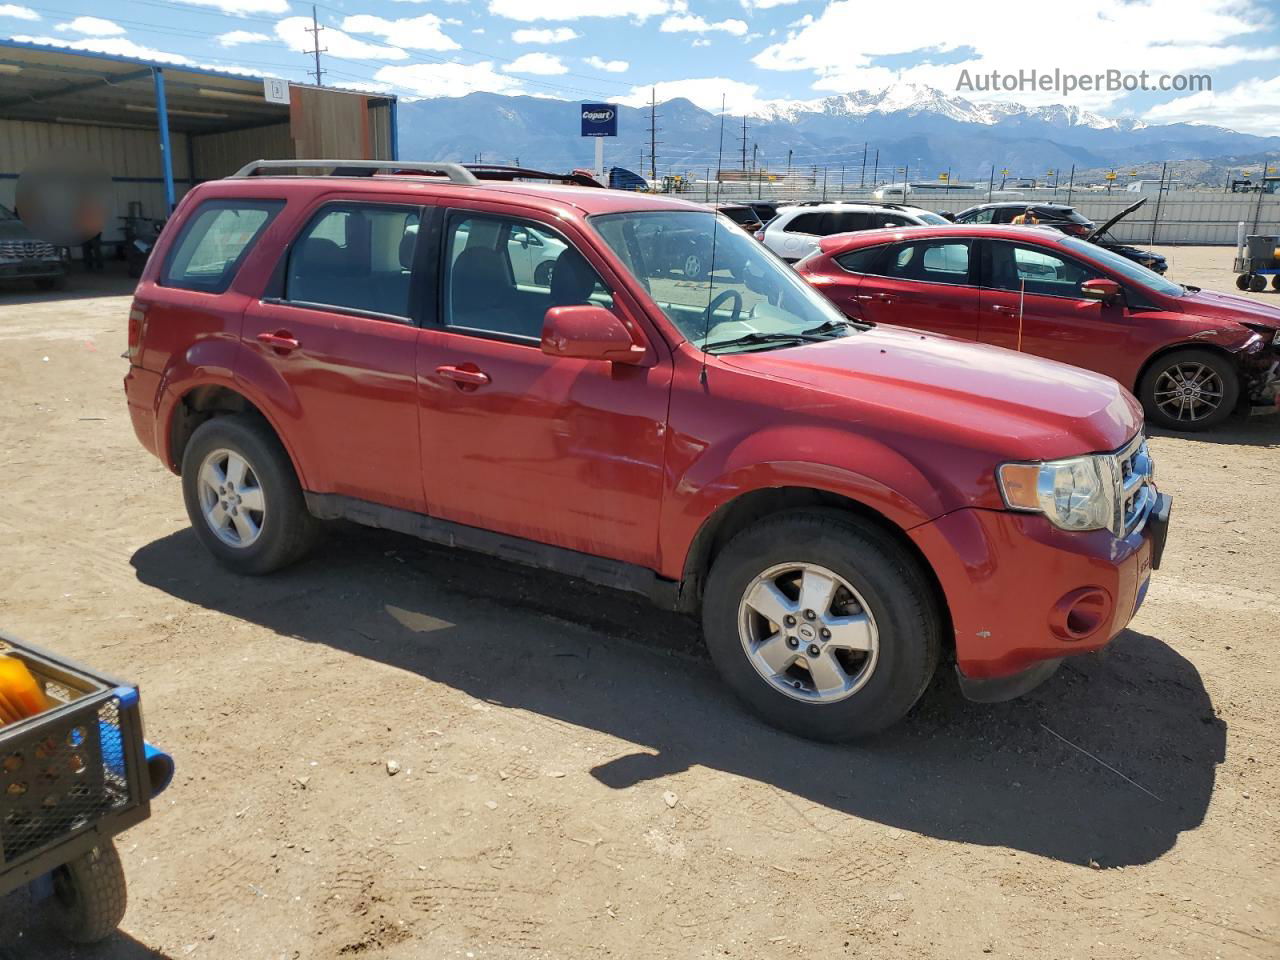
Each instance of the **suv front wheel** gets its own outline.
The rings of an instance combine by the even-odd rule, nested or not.
[[[183,453],[182,474],[184,500],[194,532],[222,565],[238,573],[255,575],[269,573],[296,561],[314,544],[320,523],[309,513],[290,460],[273,432],[257,417],[239,415],[216,417],[198,426]]]
[[[728,685],[767,721],[800,736],[838,742],[878,732],[900,720],[922,695],[937,665],[942,640],[938,606],[917,561],[893,538],[875,526],[838,511],[805,510],[765,518],[738,534],[716,558],[707,583],[703,611],[704,634],[713,660]]]

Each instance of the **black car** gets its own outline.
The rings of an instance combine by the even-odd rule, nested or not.
[[[26,226],[13,211],[0,204],[0,281],[32,279],[40,290],[51,290],[64,284],[67,273],[67,257],[64,249],[34,237]]]
[[[754,208],[754,204],[722,204],[716,205],[715,209],[726,216],[748,233],[753,234],[763,227],[763,221]]]
[[[996,202],[970,207],[955,216],[954,223],[1010,224],[1018,217],[1030,213],[1038,225],[1052,227],[1065,233],[1097,244],[1162,275],[1167,271],[1167,259],[1160,254],[1118,242],[1106,235],[1115,224],[1147,202],[1145,198],[1129,206],[1099,227],[1072,207],[1064,204],[1012,201]]]

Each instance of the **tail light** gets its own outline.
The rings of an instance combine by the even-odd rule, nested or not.
[[[131,305],[128,321],[128,346],[125,356],[132,363],[136,363],[145,333],[147,310],[147,304],[135,299]]]
[[[1090,228],[1081,224],[1069,223],[1067,226],[1067,232],[1080,237],[1087,236],[1090,231]]]
[[[765,233],[763,228],[762,228],[754,232],[753,236],[756,241],[763,243],[765,239]]]

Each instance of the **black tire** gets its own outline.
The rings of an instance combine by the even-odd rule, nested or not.
[[[554,262],[550,260],[546,260],[537,264],[534,271],[534,280],[536,285],[543,286],[549,286],[551,282]]]
[[[1273,290],[1280,293],[1280,274],[1272,275],[1271,285]]]
[[[889,727],[905,716],[924,692],[937,666],[941,650],[942,616],[925,572],[905,547],[883,529],[841,511],[816,509],[785,512],[759,521],[736,535],[715,559],[706,587],[702,609],[704,634],[711,656],[724,680],[743,701],[770,724],[806,738],[836,742],[867,736]],[[820,564],[859,591],[878,631],[878,657],[866,683],[846,698],[827,703],[801,701],[781,692],[758,672],[747,656],[739,630],[739,604],[754,579],[775,565],[795,563]]]
[[[1253,292],[1261,292],[1265,291],[1267,284],[1266,276],[1256,275],[1251,276],[1249,289]]]
[[[709,276],[707,260],[701,253],[692,250],[685,253],[680,262],[681,274],[690,280],[705,280]]]
[[[1248,291],[1250,284],[1250,275],[1246,274],[1239,274],[1236,279],[1236,285],[1239,290],[1244,291]]]
[[[1147,369],[1138,387],[1137,395],[1150,422],[1162,428],[1179,431],[1198,432],[1216,427],[1230,417],[1237,403],[1240,387],[1238,374],[1227,359],[1211,351],[1192,349],[1180,349],[1161,356]],[[1178,419],[1159,404],[1156,394],[1163,374],[1182,364],[1202,364],[1217,374],[1222,386],[1222,395],[1218,407],[1206,416],[1197,420]]]
[[[316,543],[321,525],[309,512],[289,457],[270,427],[260,418],[248,415],[214,417],[200,425],[193,434],[184,452],[181,471],[185,504],[194,531],[204,545],[222,565],[237,573],[255,575],[271,573],[300,559]],[[201,501],[199,474],[206,457],[218,450],[232,451],[247,462],[261,491],[265,507],[256,539],[245,546],[236,546],[220,538],[205,518]]]
[[[108,840],[78,859],[54,871],[54,895],[49,902],[52,922],[62,936],[74,943],[89,944],[105,939],[115,931],[124,917],[127,906],[127,891],[124,870],[114,844]]]

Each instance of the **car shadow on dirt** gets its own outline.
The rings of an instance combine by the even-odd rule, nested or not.
[[[1179,432],[1166,430],[1147,424],[1148,436],[1170,438],[1229,446],[1280,447],[1280,414],[1265,414],[1254,416],[1234,416],[1217,428],[1201,432]]]
[[[1226,731],[1194,666],[1160,639],[1128,630],[1104,654],[1071,661],[1027,700],[981,706],[963,701],[944,667],[914,714],[896,728],[869,742],[845,745],[816,744],[775,731],[748,715],[717,681],[693,620],[654,609],[644,600],[461,551],[450,551],[379,531],[343,527],[310,562],[269,578],[247,581],[219,569],[187,529],[146,545],[131,558],[140,581],[190,603],[262,625],[274,631],[395,666],[487,701],[605,733],[622,741],[618,755],[590,771],[601,783],[620,790],[698,765],[761,782],[834,811],[941,839],[1006,847],[1082,865],[1118,866],[1150,862],[1202,822],[1225,751]]]

